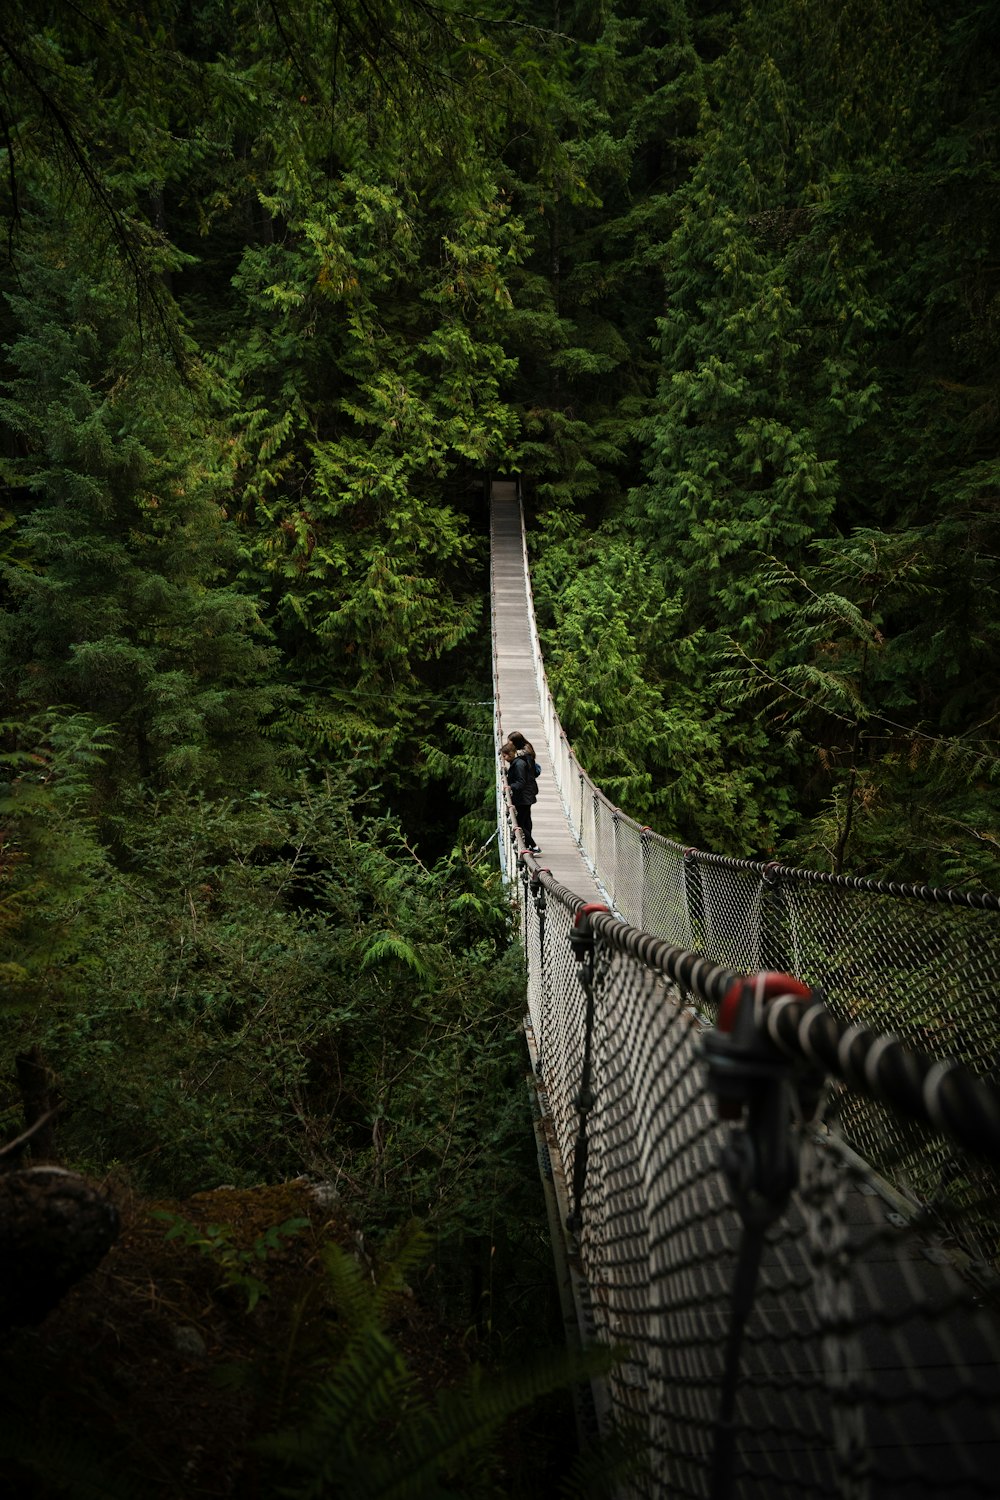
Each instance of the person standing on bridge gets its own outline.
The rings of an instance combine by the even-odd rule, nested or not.
[[[531,745],[520,732],[513,732],[502,749],[508,781],[519,827],[528,849],[533,853],[541,853],[540,849],[534,839],[532,825],[532,808],[537,798],[537,775],[540,770]]]

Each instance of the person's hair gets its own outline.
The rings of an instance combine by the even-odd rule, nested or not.
[[[518,751],[522,750],[526,747],[528,743],[525,738],[520,732],[514,731],[509,735],[508,740]]]
[[[500,747],[500,754],[503,759],[507,761],[512,761],[516,756],[516,751],[510,739]]]

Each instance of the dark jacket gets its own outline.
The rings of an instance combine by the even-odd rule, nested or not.
[[[533,758],[526,758],[520,751],[507,768],[507,777],[513,800],[516,806],[529,806],[537,800],[537,782],[535,774]]]

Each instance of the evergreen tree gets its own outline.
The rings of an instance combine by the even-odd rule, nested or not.
[[[248,31],[235,65],[251,71],[267,48],[269,108],[257,115],[246,151],[255,187],[259,233],[241,248],[229,298],[231,322],[213,350],[212,367],[230,410],[237,462],[237,501],[248,548],[248,576],[265,600],[298,696],[289,731],[319,753],[355,754],[392,790],[427,778],[425,767],[457,706],[455,680],[483,664],[474,634],[482,625],[481,470],[512,439],[516,421],[501,389],[513,366],[501,343],[509,306],[507,270],[522,254],[523,230],[497,186],[488,150],[500,125],[481,71],[498,49],[476,24],[419,8],[400,10],[404,30],[377,53],[336,15],[300,8],[283,19],[283,37],[257,40]],[[306,68],[307,47],[333,59],[332,71]]]
[[[78,230],[71,217],[34,225],[32,266],[22,271],[20,292],[8,296],[12,329],[0,414],[8,439],[2,470],[15,520],[2,573],[6,596],[0,629],[9,718],[52,705],[67,705],[90,714],[116,737],[113,779],[237,788],[257,779],[274,756],[259,732],[276,699],[266,684],[276,665],[252,600],[234,588],[235,534],[224,513],[233,474],[228,449],[199,412],[195,391],[179,384],[172,366],[149,347],[140,358],[128,296],[115,276],[102,283],[77,244],[78,263],[67,269],[56,246]]]
[[[956,20],[919,1],[904,9],[846,4],[821,11],[776,0],[746,12],[703,58],[704,99],[690,178],[669,197],[672,231],[662,248],[661,374],[655,411],[640,427],[648,478],[632,494],[624,532],[641,543],[676,611],[630,672],[660,693],[642,766],[660,767],[666,735],[676,735],[686,769],[655,772],[683,838],[738,852],[779,852],[831,864],[988,879],[992,822],[974,788],[995,766],[995,703],[984,667],[994,648],[989,493],[996,479],[984,451],[996,361],[987,265],[996,248],[990,110],[996,91],[995,44],[983,11]],[[585,591],[575,587],[558,604],[553,647],[592,630]],[[592,703],[607,743],[628,734],[613,693]]]
[[[535,243],[532,259],[512,283],[515,297],[511,345],[521,365],[516,391],[524,432],[514,456],[544,508],[577,506],[601,516],[620,499],[635,462],[634,424],[647,409],[657,370],[650,344],[660,303],[658,246],[669,222],[670,193],[686,175],[700,92],[701,49],[708,45],[706,25],[679,0],[664,0],[650,8],[573,6],[537,20],[554,28],[538,37],[548,80],[547,130],[532,130],[528,146],[512,158],[512,191]]]

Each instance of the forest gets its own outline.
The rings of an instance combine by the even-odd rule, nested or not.
[[[44,1323],[3,1296],[1,1476],[22,1495],[534,1495],[559,1446],[574,1367],[562,1354],[523,1078],[523,973],[495,855],[486,478],[521,478],[547,673],[581,764],[627,812],[686,845],[828,870],[996,891],[1000,882],[997,557],[1000,546],[1000,25],[994,5],[944,0],[555,0],[545,8],[508,0],[158,0],[15,0],[0,16],[0,1009],[0,1142],[54,1110],[23,1159],[51,1155],[114,1198],[133,1279],[103,1268],[100,1299],[75,1291]],[[173,1324],[137,1319],[136,1286],[173,1276]],[[124,1424],[126,1351],[149,1406]],[[178,1324],[227,1359],[158,1345]],[[596,1462],[566,1493],[600,1493]],[[110,1466],[100,1434],[132,1432]]]

